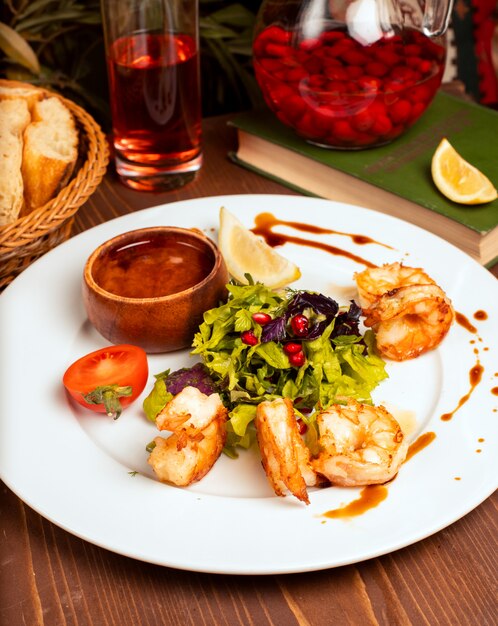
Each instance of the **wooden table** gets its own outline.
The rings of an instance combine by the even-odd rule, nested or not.
[[[35,513],[2,484],[0,499],[1,538],[0,543],[0,625],[58,625],[126,626],[193,625],[308,626],[341,625],[476,624],[498,624],[496,584],[497,576],[497,498],[495,494],[464,518],[428,539],[394,553],[354,565],[313,573],[274,576],[244,577],[191,573],[143,563],[99,548],[65,532]],[[232,131],[226,127],[224,117],[205,120],[205,164],[196,181],[178,191],[158,194],[143,194],[126,189],[109,174],[94,195],[80,211],[76,219],[75,232],[79,232],[119,215],[154,205],[184,199],[222,194],[261,193],[293,193],[286,188],[232,164],[225,155],[234,142]],[[300,540],[297,528],[295,541]]]

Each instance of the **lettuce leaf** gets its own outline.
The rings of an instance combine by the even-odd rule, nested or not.
[[[173,399],[173,394],[168,391],[166,384],[166,376],[160,374],[156,376],[156,380],[153,388],[147,397],[143,400],[143,408],[146,415],[149,420],[154,421],[159,413],[166,405],[169,402]]]

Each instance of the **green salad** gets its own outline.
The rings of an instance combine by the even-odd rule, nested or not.
[[[218,391],[229,410],[228,434],[225,452],[235,457],[237,446],[248,447],[252,440],[252,424],[258,403],[280,397],[292,398],[298,418],[308,425],[314,422],[313,411],[354,398],[363,403],[371,403],[371,392],[387,375],[384,362],[376,352],[374,334],[368,329],[363,335],[359,329],[361,309],[353,300],[348,307],[342,308],[331,298],[318,293],[288,289],[277,293],[258,283],[243,285],[228,284],[229,298],[225,304],[207,311],[193,341],[193,353],[203,361],[192,368],[180,370],[172,374],[168,371],[158,375],[154,389],[144,403],[145,411],[152,420],[167,400],[189,383],[206,392]]]

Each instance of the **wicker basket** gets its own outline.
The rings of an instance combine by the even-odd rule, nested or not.
[[[87,112],[73,102],[46,90],[46,96],[58,96],[73,114],[79,133],[79,157],[72,179],[55,197],[42,207],[8,225],[0,227],[0,291],[35,260],[56,246],[69,238],[75,214],[79,208],[95,190],[105,174],[109,158],[109,151],[107,141],[99,126]]]

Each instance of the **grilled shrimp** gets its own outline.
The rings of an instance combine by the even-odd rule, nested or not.
[[[319,439],[320,453],[312,462],[313,469],[335,484],[348,487],[384,483],[392,479],[397,473],[407,454],[408,444],[398,423],[385,408],[361,404],[351,398],[346,406],[334,405],[319,414],[317,420],[320,435]]]
[[[357,284],[359,295],[359,303],[362,308],[367,309],[372,305],[385,293],[404,286],[419,284],[435,284],[435,281],[428,276],[425,271],[420,268],[414,268],[405,266],[398,262],[390,264],[386,264],[380,267],[369,268],[359,273],[356,273],[354,277]]]
[[[184,431],[188,436],[193,436],[210,424],[215,414],[225,411],[219,395],[220,394],[214,393],[208,396],[195,387],[187,386],[168,403],[156,417],[156,425],[159,430],[180,431]]]
[[[154,440],[155,446],[149,457],[148,462],[160,480],[180,486],[186,486],[203,478],[210,470],[221,454],[226,438],[225,424],[227,417],[227,412],[218,394],[205,395],[194,387],[186,387],[166,406],[156,419],[156,423],[161,431],[166,429],[174,431],[168,438],[156,437]]]
[[[446,335],[454,319],[454,312],[451,302],[442,289],[421,269],[405,267],[398,262],[378,268],[368,269],[354,276],[358,286],[361,307],[366,317],[364,322],[367,327],[372,327],[376,334],[377,347],[383,356],[399,361],[414,358],[436,347]]]
[[[310,453],[300,436],[291,400],[284,398],[279,398],[272,401],[264,401],[258,405],[255,421],[258,442],[262,458],[262,463],[269,482],[277,495],[284,496],[288,490],[301,501],[310,504],[306,486],[316,486],[320,481],[312,467],[310,459]]]

